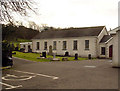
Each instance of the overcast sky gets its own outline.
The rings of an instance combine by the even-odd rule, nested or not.
[[[35,0],[37,3],[38,10],[36,11],[40,13],[40,15],[38,16],[34,16],[28,20],[34,21],[38,24],[40,25],[43,24],[47,24],[48,26],[59,27],[63,27],[61,28],[68,27],[81,27],[98,26],[105,25],[109,31],[110,28],[112,28],[112,29],[118,26],[118,1],[120,0]]]

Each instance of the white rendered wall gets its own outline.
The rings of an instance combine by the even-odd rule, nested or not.
[[[25,52],[28,52],[28,45],[30,45],[31,50],[33,48],[32,45],[33,44],[24,44],[20,44],[20,48],[24,48],[24,45],[25,45]]]
[[[57,50],[54,50],[52,51],[57,53],[57,55],[64,55],[66,51],[68,51],[71,56],[74,56],[76,52],[77,53],[78,53],[79,56],[84,57],[88,57],[88,54],[91,54],[93,58],[94,57],[97,57],[97,51],[96,53],[97,47],[96,48],[97,38],[95,37],[78,37],[76,38],[64,38],[50,39],[36,39],[32,40],[33,46],[33,52],[40,52],[38,53],[46,51],[47,53],[49,51],[49,47],[51,44],[53,47],[53,41],[57,41]],[[76,40],[78,41],[78,50],[73,50],[73,41]],[[85,40],[89,40],[89,49],[91,50],[85,50]],[[63,41],[67,41],[67,50],[66,50],[62,50],[63,46]],[[40,50],[36,50],[36,42],[40,42]],[[47,47],[48,49],[46,50],[44,50],[44,42],[47,42],[48,46]]]
[[[108,35],[108,33],[105,27],[104,28],[101,32],[98,37],[97,44],[97,53],[98,55],[96,56],[100,57],[101,55],[101,53],[100,42],[104,35]]]
[[[120,61],[119,63],[120,59],[120,47],[117,46],[120,46],[120,43],[119,45],[120,42],[119,43],[120,40],[120,31],[118,32],[117,33],[117,34],[113,36],[113,64],[112,62],[114,68],[115,67],[120,67]],[[118,38],[119,40],[118,42]]]

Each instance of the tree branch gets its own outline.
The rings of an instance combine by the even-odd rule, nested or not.
[[[12,15],[13,12],[22,16],[27,16],[27,10],[31,10],[32,12],[36,13],[35,9],[31,6],[35,3],[31,1],[33,0],[0,0],[0,22],[9,22],[9,23],[13,22],[14,17]]]

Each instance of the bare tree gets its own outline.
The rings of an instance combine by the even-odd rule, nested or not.
[[[22,16],[27,16],[27,11],[30,10],[34,12],[34,14],[35,12],[36,14],[35,9],[33,6],[34,3],[33,0],[0,0],[0,22],[7,22],[12,23],[14,18],[13,17],[11,13],[13,13],[13,12]]]
[[[36,24],[34,21],[29,21],[29,28],[35,29],[37,25]]]

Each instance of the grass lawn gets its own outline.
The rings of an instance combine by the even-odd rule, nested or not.
[[[12,51],[17,53],[12,55],[14,56],[12,57],[16,57],[25,59],[33,61],[42,62],[50,62],[52,60],[44,59],[38,59],[36,58],[41,56],[40,55],[39,53],[24,53],[16,51]],[[69,61],[75,61],[74,58],[75,57],[67,57]],[[87,60],[89,58],[80,58],[79,56],[78,60],[80,61],[83,60]],[[56,56],[56,58],[60,58],[60,60],[61,62],[63,57]],[[47,55],[47,59],[49,56],[49,58],[53,58],[53,56]]]
[[[17,41],[10,41],[10,44],[14,43],[14,45],[16,48],[18,43],[19,44],[23,42],[31,42],[31,40],[23,39],[18,38]]]

